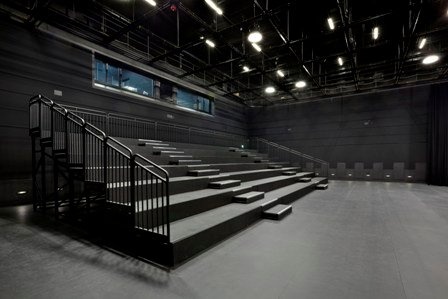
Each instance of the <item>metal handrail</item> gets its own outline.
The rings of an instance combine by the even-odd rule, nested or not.
[[[207,134],[214,137],[219,136],[237,138],[242,140],[246,140],[247,136],[217,131],[204,129],[193,127],[170,123],[151,120],[124,114],[110,113],[92,109],[68,105],[64,105],[67,109],[73,112],[83,113],[84,114],[97,117],[103,117],[106,123],[106,127],[110,129],[110,120],[113,119],[139,122],[153,125],[163,127],[163,126],[176,129],[187,130],[192,133],[196,133]]]
[[[262,138],[258,138],[258,136],[256,139],[265,143],[269,144],[269,145],[286,151],[290,153],[295,154],[312,161],[314,162],[328,165],[329,164],[328,162],[318,158],[308,155],[298,151],[279,144],[272,142]]]
[[[82,136],[81,147],[81,152],[83,167],[86,176],[91,174],[94,179],[98,179],[105,184],[107,189],[108,181],[108,171],[110,163],[116,160],[108,161],[108,155],[115,155],[111,159],[121,154],[122,158],[117,158],[120,163],[127,163],[128,173],[122,179],[129,180],[130,187],[130,195],[129,200],[124,200],[131,206],[131,214],[134,219],[136,211],[136,201],[138,200],[136,178],[136,168],[139,167],[139,172],[144,174],[147,177],[154,178],[165,186],[160,203],[165,201],[166,205],[160,206],[163,210],[162,214],[166,215],[162,222],[164,226],[162,230],[162,236],[166,236],[169,240],[169,181],[169,173],[164,169],[155,163],[144,157],[134,153],[130,148],[114,138],[107,135],[104,131],[93,125],[85,121],[83,118],[48,98],[41,95],[36,95],[29,99],[30,113],[30,129],[38,128],[41,132],[41,110],[41,103],[49,108],[50,113],[46,118],[50,125],[51,135],[53,139],[54,121],[54,112],[56,112],[64,117],[66,142],[69,134],[67,130],[69,121],[79,127],[78,131]],[[98,145],[89,145],[98,151],[93,153],[103,154],[102,159],[93,160],[93,166],[97,165],[103,169],[103,176],[87,173],[93,168],[86,168],[86,164],[87,138],[93,138],[99,141]],[[164,175],[160,175],[147,167],[135,161],[139,159],[152,166]],[[159,227],[155,230],[148,226],[142,228],[159,234]],[[31,113],[31,107],[38,103],[37,111]],[[37,117],[33,123],[31,123],[31,115],[36,115],[37,112]],[[157,204],[159,204],[158,192],[156,188],[155,193]],[[106,198],[108,198],[108,192],[106,192]],[[146,198],[146,201],[153,200]],[[70,151],[67,150],[70,155]]]

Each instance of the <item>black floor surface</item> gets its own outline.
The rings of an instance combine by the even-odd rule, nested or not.
[[[123,256],[84,240],[77,231],[70,231],[62,224],[55,225],[42,220],[27,206],[0,209],[0,298],[258,298],[448,298],[448,188],[420,184],[332,181],[328,190],[313,192],[293,204],[293,213],[279,222],[264,219],[170,272],[131,257]]]

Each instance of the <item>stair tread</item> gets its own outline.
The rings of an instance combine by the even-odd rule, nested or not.
[[[264,179],[256,180],[252,181],[242,182],[240,186],[236,187],[232,187],[223,189],[204,189],[182,193],[175,194],[170,196],[170,204],[176,204],[186,202],[200,198],[202,198],[217,194],[225,193],[233,190],[237,188],[242,188],[255,186],[266,183],[271,182],[278,180],[283,180],[288,178],[284,176],[275,176],[277,177],[272,177]],[[305,172],[300,175],[310,175],[312,172]],[[300,183],[300,186],[307,186],[307,184]]]
[[[138,142],[153,143],[163,143],[163,141],[150,139],[138,139]]]
[[[308,187],[312,183],[308,184],[295,183],[286,187],[280,188],[265,194],[265,198],[245,205],[234,203],[229,204],[198,214],[172,222],[171,225],[171,242],[175,243],[192,236],[202,231],[243,214],[251,211],[255,209],[261,209],[262,205],[271,201],[275,198],[283,196],[291,192]],[[320,180],[324,180],[326,178],[319,178]]]
[[[273,207],[265,211],[264,212],[264,213],[269,214],[278,214],[287,209],[293,207],[290,205],[278,204]]]
[[[259,196],[261,194],[265,194],[265,192],[253,191],[243,194],[235,196],[233,197],[236,198],[249,198]]]

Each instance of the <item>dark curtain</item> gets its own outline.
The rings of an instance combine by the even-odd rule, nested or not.
[[[431,94],[429,103],[428,126],[428,155],[427,159],[428,169],[428,184],[437,185],[448,186],[448,84],[440,84],[431,87]]]

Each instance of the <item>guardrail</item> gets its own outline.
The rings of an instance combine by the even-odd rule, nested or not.
[[[255,137],[250,139],[250,147],[268,155],[269,159],[279,161],[285,161],[290,163],[291,165],[300,167],[304,171],[314,172],[318,176],[323,176],[328,178],[329,174],[329,163],[323,160],[300,152],[295,150],[267,140],[262,138]]]

